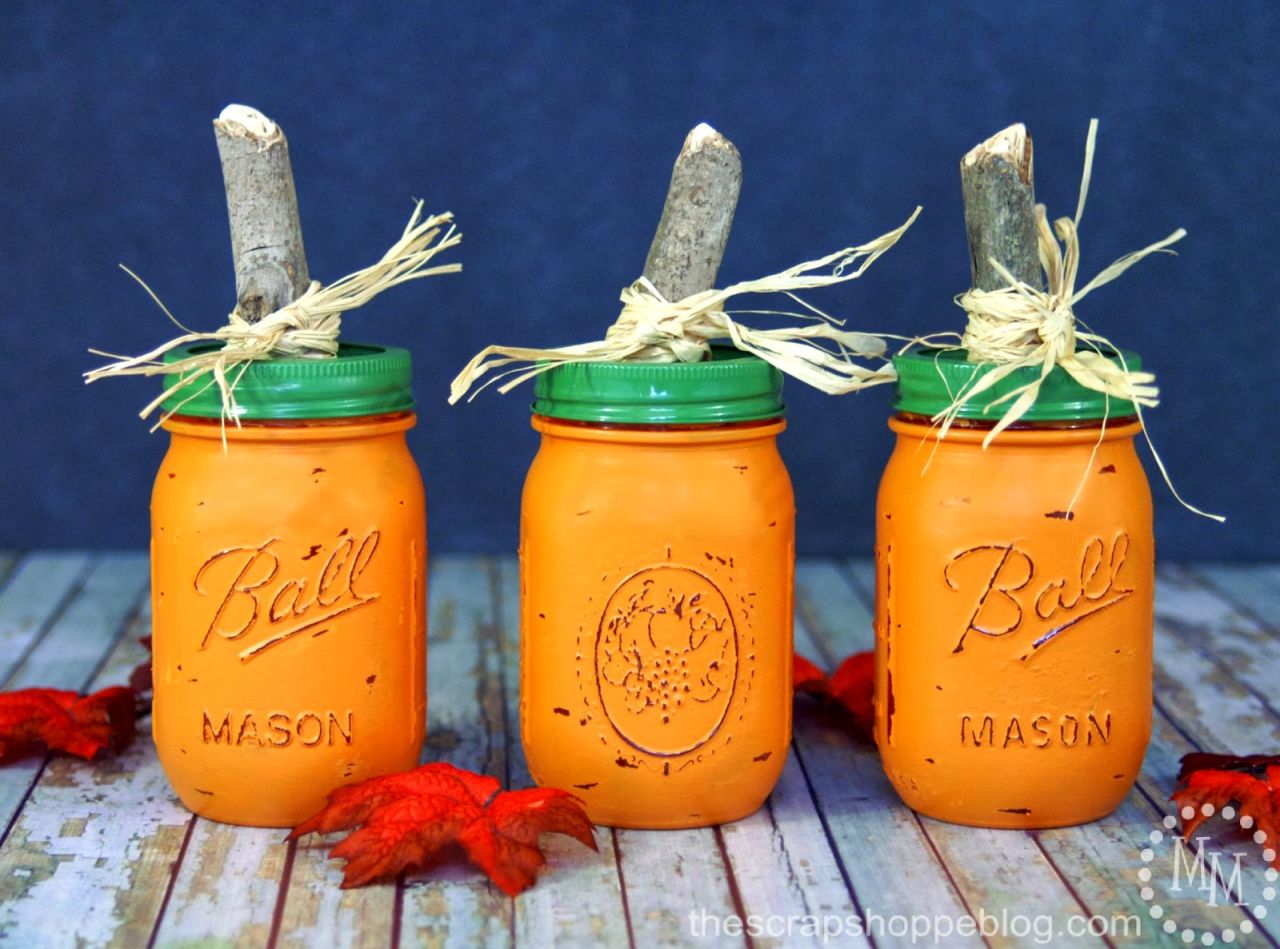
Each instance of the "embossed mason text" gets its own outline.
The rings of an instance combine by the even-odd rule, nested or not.
[[[1079,715],[1071,714],[1051,715],[1047,714],[1023,715],[962,715],[960,722],[960,742],[962,746],[1001,748],[1037,748],[1106,745],[1110,743],[1112,730],[1112,712],[1091,711]]]
[[[351,709],[341,713],[330,711],[324,713],[304,712],[293,714],[281,712],[256,713],[227,711],[221,714],[204,710],[202,725],[202,741],[206,744],[284,748],[296,743],[304,747],[329,746],[340,744],[352,745],[353,715]]]

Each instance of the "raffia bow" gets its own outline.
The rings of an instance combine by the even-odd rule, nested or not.
[[[228,324],[213,332],[195,332],[182,325],[140,278],[124,267],[184,333],[143,355],[130,358],[92,349],[92,353],[115,361],[84,374],[87,382],[114,376],[178,374],[182,378],[145,406],[139,415],[144,418],[175,394],[202,383],[174,407],[164,412],[152,431],[192,399],[216,384],[221,394],[223,420],[239,421],[240,410],[235,398],[235,387],[252,362],[275,357],[330,359],[338,354],[341,314],[364,305],[386,289],[408,281],[462,270],[460,263],[428,266],[436,255],[460,243],[462,238],[448,212],[422,219],[423,202],[419,201],[401,236],[375,264],[352,273],[325,287],[315,280],[299,298],[253,323],[244,319],[238,308],[229,313]],[[163,356],[179,346],[201,341],[224,343],[221,347],[166,363]]]
[[[797,297],[797,292],[854,280],[899,240],[921,212],[918,207],[904,224],[866,244],[841,250],[769,276],[695,294],[678,301],[668,301],[647,278],[642,278],[621,291],[622,311],[602,340],[551,348],[489,346],[476,355],[453,381],[449,403],[457,403],[484,374],[505,368],[471,392],[470,399],[491,384],[504,394],[533,376],[567,362],[700,362],[710,356],[710,340],[728,338],[736,348],[760,357],[789,375],[830,394],[843,394],[895,379],[891,366],[869,368],[853,361],[854,357],[883,358],[887,346],[881,337],[841,329],[844,323]],[[798,304],[805,312],[765,310],[725,310],[725,302],[743,294],[782,293]],[[809,321],[806,325],[759,329],[747,326],[734,318],[746,314],[790,317]]]
[[[1180,227],[1165,238],[1116,260],[1077,291],[1076,286],[1080,256],[1079,231],[1090,183],[1098,121],[1090,121],[1077,208],[1073,218],[1058,218],[1051,229],[1044,204],[1036,206],[1038,255],[1048,289],[1043,290],[1018,280],[994,257],[990,262],[1009,285],[993,292],[972,288],[955,299],[970,317],[961,342],[971,362],[994,364],[993,368],[956,394],[950,405],[933,417],[943,439],[968,402],[1020,369],[1038,368],[1036,378],[992,401],[987,409],[1009,403],[1000,418],[984,438],[983,447],[1026,414],[1039,396],[1040,387],[1055,367],[1061,367],[1081,386],[1133,404],[1152,455],[1173,496],[1191,512],[1222,522],[1225,518],[1202,511],[1180,498],[1147,431],[1141,409],[1158,406],[1159,393],[1153,373],[1129,369],[1119,348],[1105,337],[1080,328],[1073,306],[1095,289],[1112,281],[1145,257],[1157,253],[1174,253],[1167,248],[1187,235]],[[1110,353],[1119,359],[1120,366],[1107,357]]]

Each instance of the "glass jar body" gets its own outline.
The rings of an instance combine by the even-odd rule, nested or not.
[[[175,416],[164,424],[172,437],[153,489],[151,545],[154,671],[153,727],[160,763],[185,806],[201,816],[227,823],[292,827],[319,809],[335,787],[416,766],[425,732],[425,505],[421,478],[403,436],[415,421],[411,412],[388,415],[323,421],[249,422],[223,430],[218,421]]]
[[[975,826],[1032,828],[1068,825],[1099,818],[1115,808],[1134,784],[1150,735],[1152,703],[1152,627],[1154,550],[1150,491],[1132,440],[1141,427],[1132,419],[1076,425],[1037,423],[1002,432],[985,451],[981,443],[991,426],[959,423],[940,441],[926,418],[900,415],[889,422],[898,439],[880,486],[877,510],[877,638],[876,735],[886,773],[905,803],[931,817]]]
[[[739,819],[761,806],[781,772],[790,739],[795,498],[776,443],[782,420],[719,425],[673,426],[610,426],[533,417],[543,439],[524,486],[521,525],[521,727],[529,768],[537,783],[570,789],[584,800],[593,822],[614,826],[660,828],[704,826]]]

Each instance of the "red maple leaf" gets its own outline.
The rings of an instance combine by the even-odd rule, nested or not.
[[[826,674],[810,660],[798,654],[794,654],[793,661],[793,691],[814,695],[821,698],[829,695],[829,684]]]
[[[1253,755],[1239,756],[1194,753],[1183,757],[1178,779],[1178,785],[1172,797],[1180,810],[1188,806],[1195,810],[1190,818],[1183,817],[1183,835],[1190,836],[1208,817],[1202,809],[1203,805],[1212,805],[1211,814],[1219,812],[1229,804],[1234,804],[1242,817],[1252,818],[1253,825],[1266,835],[1263,842],[1276,853],[1271,863],[1280,869],[1280,781],[1280,756]]]
[[[290,841],[311,833],[328,833],[360,826],[331,850],[331,857],[346,859],[342,888],[355,887],[411,869],[425,868],[439,861],[451,845],[456,845],[508,895],[515,896],[532,884],[545,859],[537,844],[543,833],[562,833],[596,850],[591,822],[577,797],[556,788],[534,788],[504,792],[496,779],[456,768],[448,763],[432,763],[407,772],[374,778],[332,791],[325,808],[290,832]]]
[[[135,724],[134,695],[129,687],[115,686],[84,697],[74,691],[34,688],[0,694],[0,763],[5,763],[43,747],[89,759],[105,748],[123,749],[133,737]]]
[[[797,654],[794,657],[793,686],[795,691],[811,695],[827,703],[833,703],[847,712],[856,735],[863,741],[872,741],[874,717],[873,702],[875,663],[874,651],[854,653],[843,660],[829,679],[812,661]]]

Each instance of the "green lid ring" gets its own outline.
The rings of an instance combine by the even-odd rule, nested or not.
[[[227,374],[232,380],[239,378],[234,391],[239,420],[325,419],[358,417],[410,411],[413,407],[411,357],[407,349],[354,343],[341,343],[337,357],[325,359],[277,358],[253,361],[246,367],[236,367]],[[184,416],[221,418],[223,409],[220,390],[208,374],[169,395],[161,409]],[[166,363],[173,363],[193,355],[218,349],[222,343],[196,342],[175,348],[164,356]],[[166,390],[184,378],[175,372],[162,377]]]
[[[561,364],[538,375],[535,380],[535,398],[531,407],[534,414],[564,420],[612,424],[664,425],[719,424],[766,420],[783,416],[786,409],[781,397],[783,381],[782,373],[763,359],[728,346],[712,346],[712,360],[698,363],[574,362]]]
[[[895,392],[894,408],[896,412],[932,417],[950,406],[955,396],[969,391],[979,378],[997,367],[995,363],[969,363],[966,350],[951,348],[926,348],[895,355],[892,360],[898,376]],[[1133,403],[1084,387],[1059,366],[1055,366],[1041,384],[1038,398],[1019,421],[1083,421],[1136,415]],[[1014,371],[993,386],[976,395],[961,407],[957,417],[964,419],[997,422],[1013,400],[1007,400],[993,407],[992,403],[1040,377],[1040,367],[1025,367]],[[1132,371],[1142,369],[1139,354],[1124,350],[1104,351],[1103,355],[1112,363]]]

